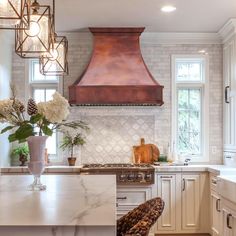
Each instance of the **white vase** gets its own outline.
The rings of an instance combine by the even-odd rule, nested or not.
[[[27,140],[29,149],[30,157],[30,161],[28,165],[29,170],[32,175],[34,176],[34,180],[32,184],[27,188],[32,191],[37,191],[46,190],[46,185],[41,184],[40,177],[43,172],[45,168],[45,147],[48,136],[30,136]]]

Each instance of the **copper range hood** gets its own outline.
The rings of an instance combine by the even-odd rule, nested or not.
[[[163,86],[158,84],[149,71],[142,57],[140,49],[139,37],[144,30],[144,28],[89,28],[94,37],[94,47],[91,59],[87,67],[83,73],[75,83],[69,87],[69,101],[71,105],[159,105],[159,106],[163,104]]]

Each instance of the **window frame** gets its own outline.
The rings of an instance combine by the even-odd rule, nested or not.
[[[63,78],[59,76],[57,76],[58,80],[39,80],[33,81],[32,78],[34,76],[33,71],[33,64],[37,61],[39,64],[39,59],[29,59],[27,63],[27,73],[28,77],[26,81],[26,102],[29,98],[33,98],[35,89],[57,89],[55,90],[62,94],[63,92]],[[63,135],[58,132],[57,133],[56,135],[57,139],[56,147],[57,149],[57,154],[55,155],[49,155],[50,162],[49,165],[62,164],[63,164],[63,153],[61,149],[59,148],[63,137]]]
[[[178,136],[178,89],[185,88],[193,89],[198,88],[196,89],[201,89],[201,141],[202,155],[182,155],[187,158],[190,158],[192,162],[209,162],[209,59],[207,55],[198,55],[200,54],[192,55],[171,55],[171,62],[172,76],[171,80],[172,90],[172,115],[171,144],[171,150],[178,154],[177,146]],[[202,71],[203,81],[177,81],[177,70],[176,66],[178,60],[193,61],[197,60],[202,62]]]

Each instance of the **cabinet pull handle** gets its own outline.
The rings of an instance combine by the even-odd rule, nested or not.
[[[232,217],[232,214],[227,214],[227,227],[230,229],[232,229],[232,226],[230,226],[230,217]]]
[[[220,199],[217,199],[216,204],[216,210],[219,212],[221,212],[220,207]]]
[[[230,87],[228,86],[226,86],[225,89],[225,103],[230,103],[228,99],[228,92]]]
[[[217,180],[216,179],[212,179],[211,183],[212,181],[212,184],[216,185],[217,184]]]
[[[173,178],[173,176],[160,176],[160,178],[166,179],[164,178],[170,179],[168,178]]]
[[[183,179],[183,186],[182,191],[185,191],[186,183],[185,179]]]
[[[125,197],[117,197],[117,200],[126,200],[127,199],[126,195]]]

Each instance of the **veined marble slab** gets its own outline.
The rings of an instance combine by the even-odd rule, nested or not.
[[[207,172],[207,171],[218,175],[223,174],[236,174],[236,168],[228,167],[230,166],[220,165],[209,165],[205,164],[199,165],[191,164],[187,166],[171,166],[166,165],[160,166],[154,166],[156,172]],[[68,166],[47,166],[45,169],[44,173],[47,174],[73,174],[78,175],[82,166],[76,166],[72,167]],[[17,174],[25,174],[29,173],[28,168],[29,167],[4,167],[0,169],[0,174],[4,175]]]
[[[103,176],[85,175],[81,176],[77,175],[52,175],[42,176],[42,182],[47,185],[47,191],[33,192],[27,190],[27,186],[32,183],[33,177],[29,175],[7,175],[3,176],[0,176],[0,226],[102,226],[116,226],[116,178],[112,175]]]

